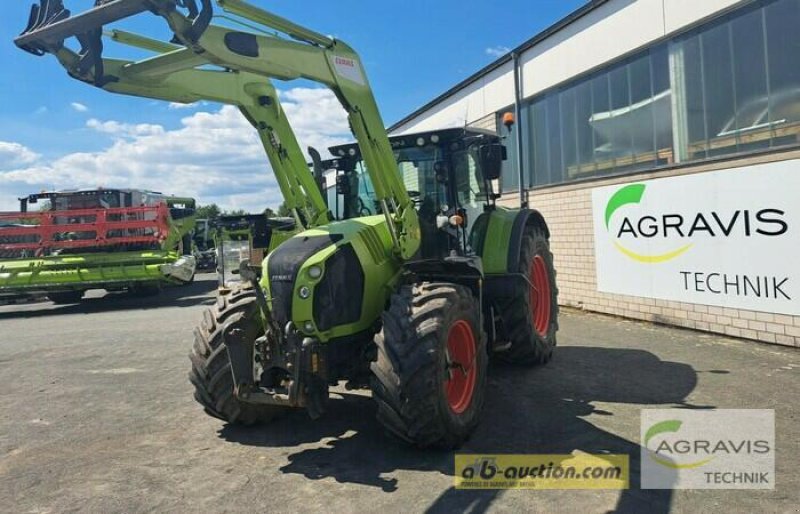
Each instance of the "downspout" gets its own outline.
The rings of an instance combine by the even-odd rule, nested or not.
[[[514,74],[514,94],[515,102],[514,104],[515,118],[517,125],[516,137],[517,157],[517,169],[519,186],[518,192],[521,208],[528,208],[528,192],[525,186],[525,177],[523,163],[523,138],[521,122],[521,105],[522,99],[521,88],[520,71],[519,54],[514,50],[511,55],[513,64]]]

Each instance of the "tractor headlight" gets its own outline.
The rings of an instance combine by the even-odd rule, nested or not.
[[[319,279],[322,275],[322,269],[320,266],[314,265],[309,268],[308,273],[309,277],[313,279]]]

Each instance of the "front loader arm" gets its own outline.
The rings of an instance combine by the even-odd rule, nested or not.
[[[328,222],[328,214],[320,193],[268,78],[291,80],[302,78],[326,85],[333,91],[346,111],[394,241],[395,250],[400,258],[409,259],[419,248],[421,236],[416,211],[400,177],[384,125],[359,57],[354,50],[344,43],[299,26],[241,0],[216,0],[217,5],[229,13],[288,35],[289,39],[263,33],[242,32],[211,24],[211,0],[200,0],[202,9],[197,9],[195,0],[97,0],[96,8],[73,18],[57,13],[61,0],[42,0],[42,9],[33,13],[28,30],[16,40],[18,46],[35,53],[54,53],[73,76],[114,92],[185,102],[207,99],[238,105],[259,133],[289,206],[301,210],[310,205],[309,225]],[[180,45],[153,58],[137,62],[114,61],[101,58],[102,44],[97,43],[97,35],[104,25],[146,11],[154,12],[166,20]],[[79,53],[65,49],[62,42],[70,36],[76,36],[82,45]],[[212,84],[236,81],[235,93]],[[131,36],[125,42],[142,46],[146,38]],[[219,65],[225,72],[212,72],[198,66]],[[257,81],[243,83],[243,77],[258,77]],[[154,48],[165,43],[148,42]],[[237,78],[222,80],[230,74]]]
[[[189,68],[174,70],[167,74],[160,73],[154,76],[157,80],[142,81],[131,78],[136,76],[129,71],[133,66],[149,66],[150,71],[159,67],[175,67],[179,61],[173,55],[180,54],[191,63],[197,63],[195,56],[179,49],[144,62],[144,64],[108,59],[104,59],[104,68],[108,74],[120,78],[104,84],[103,89],[115,93],[181,103],[191,103],[204,100],[237,106],[256,130],[267,155],[287,206],[300,213],[299,220],[303,226],[310,227],[326,224],[330,221],[327,206],[307,166],[299,144],[289,124],[275,88],[269,79],[252,74]],[[69,71],[77,56],[69,50],[63,49],[58,52],[59,59]],[[144,42],[146,38],[136,36]]]
[[[256,130],[268,157],[287,206],[298,214],[298,221],[305,227],[319,226],[330,222],[328,209],[285,114],[275,88],[268,78],[250,73],[225,70],[198,69],[198,67],[210,64],[208,60],[183,46],[155,40],[120,30],[105,32],[106,37],[118,43],[160,53],[154,57],[135,62],[100,57],[99,66],[85,67],[86,57],[62,45],[51,46],[48,51],[53,53],[71,77],[96,85],[109,92],[181,103],[192,103],[203,100],[237,106]],[[99,69],[103,76],[97,76]]]

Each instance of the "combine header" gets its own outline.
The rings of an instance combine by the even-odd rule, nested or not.
[[[93,190],[87,191],[35,194],[22,199],[20,212],[0,212],[0,298],[47,295],[55,303],[73,303],[79,301],[87,289],[127,290],[140,295],[157,294],[163,285],[190,282],[194,276],[195,260],[192,256],[191,234],[194,224],[194,200],[135,190]],[[28,207],[41,201],[43,205],[37,212],[30,212]]]

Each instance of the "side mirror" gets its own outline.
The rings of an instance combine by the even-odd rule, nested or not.
[[[488,180],[495,180],[500,178],[502,170],[502,163],[505,159],[506,153],[504,145],[496,143],[481,145],[479,151],[479,157],[481,169],[484,178]]]
[[[336,177],[336,191],[337,195],[349,196],[351,191],[350,190],[350,182],[348,176],[345,174],[341,174]]]

